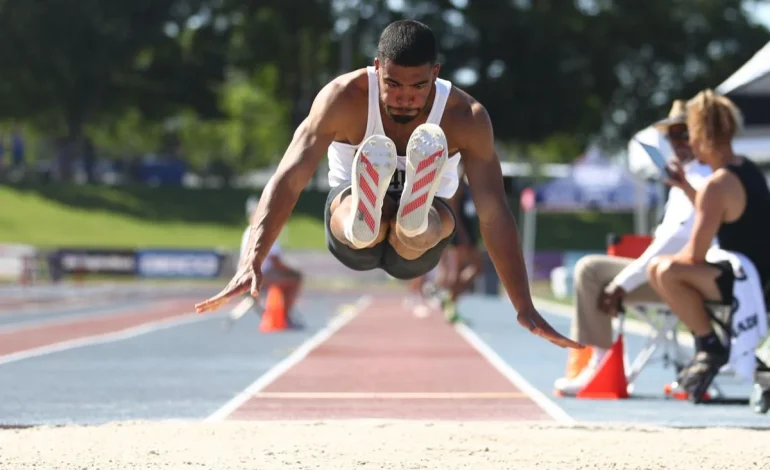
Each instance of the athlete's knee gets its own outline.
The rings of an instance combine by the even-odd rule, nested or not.
[[[588,255],[581,257],[575,265],[574,272],[574,278],[576,283],[583,283],[587,281],[598,281],[599,273],[598,275],[599,268],[603,260],[603,255]]]
[[[456,223],[452,210],[444,204],[434,202],[433,208],[435,209],[439,219],[441,230],[441,234],[440,238],[443,239],[452,235],[455,229]]]
[[[428,216],[428,226],[424,232],[418,235],[412,236],[405,235],[403,232],[399,230],[395,219],[390,219],[391,240],[397,240],[413,249],[424,250],[430,249],[441,241],[451,236],[454,230],[454,220],[451,211],[440,203],[431,207]]]
[[[350,194],[350,190],[344,190],[337,194],[329,206],[329,211],[332,216],[343,203],[344,203],[346,207],[350,208],[350,200],[352,200],[348,197]]]
[[[433,247],[441,241],[441,232],[438,228],[437,223],[431,223],[426,231],[421,234],[414,236],[406,236],[398,229],[396,220],[391,220],[389,224],[390,228],[388,239],[391,245],[400,252],[408,251],[410,256],[418,256],[422,253]],[[435,216],[436,220],[439,217]]]
[[[347,246],[356,249],[361,249],[361,247],[356,247],[347,237],[345,233],[345,224],[353,209],[352,205],[352,198],[346,197],[341,199],[337,198],[330,206],[331,217],[330,220],[330,227],[332,235],[336,239]],[[386,239],[389,228],[389,220],[395,211],[392,203],[388,204],[384,202],[382,213],[381,221],[378,234],[375,238],[366,248],[377,245]]]

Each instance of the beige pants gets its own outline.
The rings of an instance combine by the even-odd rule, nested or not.
[[[576,316],[572,323],[571,334],[573,339],[586,345],[609,349],[613,343],[612,318],[598,309],[598,299],[603,290],[612,280],[619,273],[633,261],[631,259],[598,254],[585,256],[579,260],[575,267],[574,278],[576,309]],[[626,294],[624,302],[663,302],[655,291],[646,283]]]

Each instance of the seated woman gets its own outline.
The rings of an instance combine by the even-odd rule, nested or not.
[[[735,276],[729,263],[711,264],[704,259],[715,235],[721,249],[742,254],[754,264],[763,286],[770,280],[770,191],[764,176],[753,162],[733,153],[732,140],[742,123],[740,112],[729,99],[707,90],[700,93],[688,103],[688,126],[690,143],[695,156],[715,171],[697,193],[688,182],[680,168],[673,168],[668,184],[682,189],[695,204],[695,220],[689,241],[677,255],[657,257],[648,267],[648,277],[651,285],[695,336],[696,353],[691,364],[679,375],[680,385],[696,402],[700,401],[714,377],[729,360],[729,351],[716,334],[705,306],[705,301],[731,305]]]

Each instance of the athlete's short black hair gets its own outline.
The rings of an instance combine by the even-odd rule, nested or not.
[[[437,60],[437,48],[435,36],[428,26],[420,22],[412,20],[401,20],[392,23],[385,28],[380,37],[378,45],[378,57],[380,61],[388,60],[399,66],[412,67],[421,66],[427,64],[435,64]]]

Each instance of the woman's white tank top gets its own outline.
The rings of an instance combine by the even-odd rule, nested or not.
[[[337,142],[333,142],[328,149],[328,161],[329,165],[328,180],[331,187],[350,184],[353,161],[358,145]],[[367,70],[368,80],[368,115],[365,135],[363,141],[373,135],[385,135],[380,113],[378,80],[373,66],[368,66]],[[451,198],[458,189],[458,165],[460,161],[460,156],[459,152],[450,156],[444,169],[440,185],[436,193],[436,197]],[[452,87],[451,82],[439,78],[435,81],[436,91],[434,101],[427,122],[439,125]],[[405,170],[406,157],[398,155],[397,170]]]

